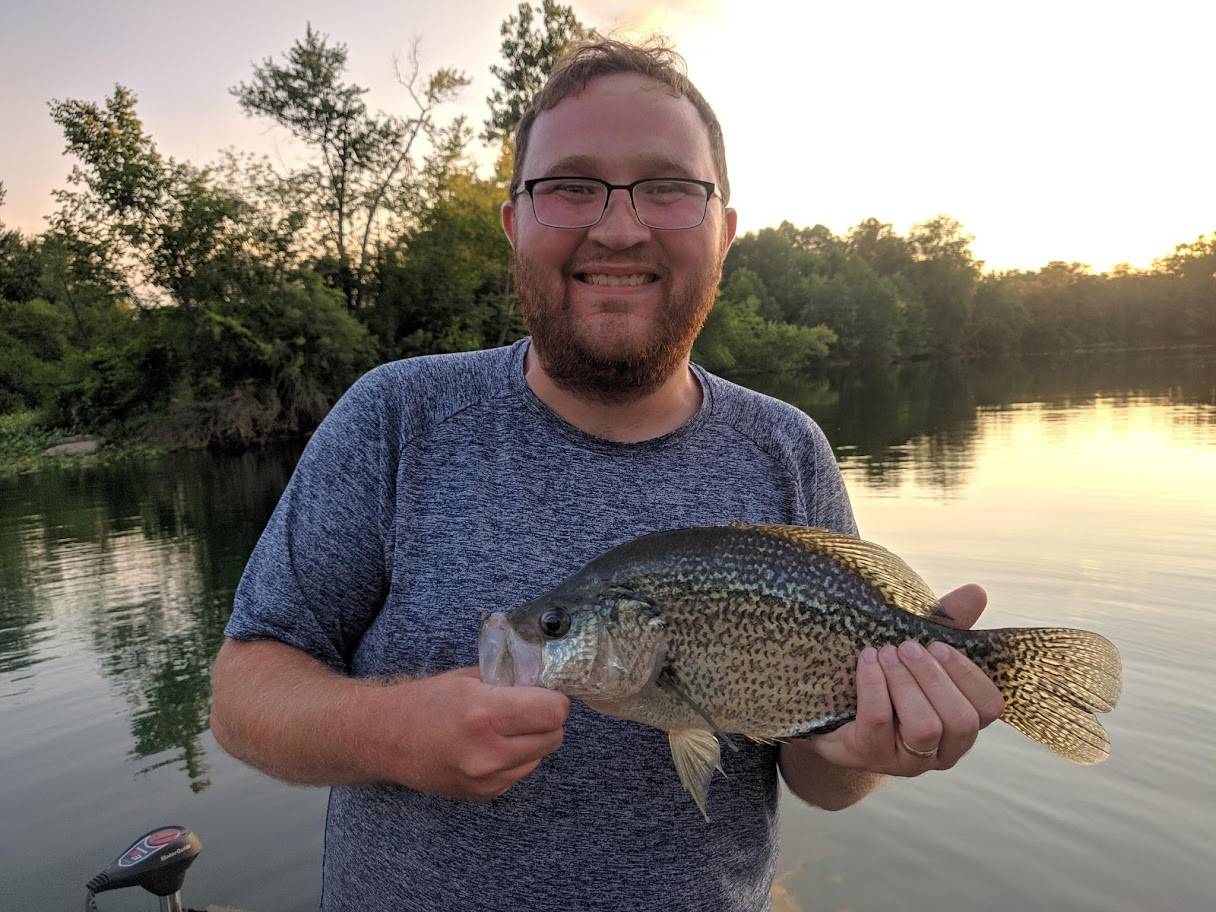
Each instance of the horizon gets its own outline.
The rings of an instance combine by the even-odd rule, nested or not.
[[[1204,38],[1216,23],[1216,9],[1169,1],[1148,14],[1086,1],[1061,10],[1039,3],[1024,4],[1015,15],[945,1],[914,11],[892,3],[879,13],[773,2],[645,4],[632,0],[571,3],[583,24],[632,36],[657,31],[668,34],[723,124],[741,236],[788,221],[800,228],[822,223],[840,237],[865,218],[875,217],[904,235],[912,225],[944,213],[961,223],[986,271],[1037,270],[1051,262],[1082,263],[1098,274],[1125,263],[1141,271],[1183,244],[1216,230],[1216,184],[1206,170],[1216,126],[1206,117]],[[477,131],[488,113],[485,98],[496,83],[488,67],[500,61],[498,25],[518,7],[514,0],[463,0],[455,8],[406,13],[380,0],[350,3],[337,16],[317,2],[262,2],[251,7],[221,0],[207,9],[146,9],[125,0],[109,0],[80,11],[61,0],[27,2],[0,10],[0,78],[22,89],[0,98],[0,116],[20,141],[0,145],[0,180],[8,191],[0,222],[28,234],[40,234],[72,166],[46,106],[52,98],[100,101],[120,82],[139,96],[138,113],[161,154],[203,166],[229,147],[287,163],[296,146],[284,133],[243,116],[227,89],[250,76],[254,62],[279,57],[303,34],[305,22],[349,49],[348,81],[367,87],[371,109],[404,110],[407,96],[392,76],[392,58],[420,36],[424,72],[453,65],[474,81],[440,116],[466,115]],[[756,90],[766,82],[806,87],[808,117],[791,101],[774,127],[771,105],[756,104]],[[467,151],[485,175],[495,151],[475,139]],[[748,68],[768,70],[762,77],[740,79]]]

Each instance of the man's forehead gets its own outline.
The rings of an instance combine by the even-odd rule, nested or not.
[[[626,169],[658,176],[685,176],[714,179],[708,132],[695,107],[687,97],[675,95],[669,86],[638,73],[615,73],[593,78],[582,91],[562,99],[556,106],[538,113],[528,141],[526,177],[560,173],[605,176],[604,170]]]

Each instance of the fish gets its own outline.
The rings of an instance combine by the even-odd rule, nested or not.
[[[856,718],[855,667],[860,649],[909,640],[946,642],[976,663],[995,682],[1005,702],[1001,719],[1031,739],[1077,764],[1094,764],[1109,757],[1110,741],[1095,714],[1113,710],[1122,686],[1118,648],[1102,636],[1085,630],[1052,627],[961,630],[940,623],[948,617],[928,585],[901,558],[878,544],[813,526],[740,524],[684,528],[646,534],[603,553],[549,591],[509,610],[483,614],[478,641],[480,680],[496,686],[540,686],[562,692],[604,714],[666,730],[677,777],[707,820],[707,792],[714,770],[721,771],[721,743],[735,749],[732,734],[767,744],[828,733]]]

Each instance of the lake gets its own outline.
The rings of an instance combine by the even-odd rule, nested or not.
[[[900,553],[939,593],[971,580],[987,587],[991,601],[981,626],[1065,625],[1090,628],[1112,639],[1123,651],[1124,691],[1119,708],[1103,719],[1113,744],[1112,759],[1097,767],[1074,767],[998,722],[954,770],[888,784],[855,808],[831,815],[782,799],[783,853],[776,893],[778,910],[1193,910],[1216,908],[1216,716],[1211,707],[1211,649],[1216,633],[1216,351],[1199,350],[1076,355],[970,364],[915,364],[801,377],[745,378],[746,383],[801,407],[818,420],[836,447],[862,534]],[[260,912],[316,907],[325,791],[284,786],[224,756],[208,731],[208,673],[243,565],[292,470],[298,448],[282,447],[232,456],[189,453],[89,468],[53,469],[0,484],[0,910],[78,908],[85,883],[142,832],[168,822],[192,827],[206,846],[185,883],[187,905],[226,904]],[[101,911],[157,908],[150,894],[128,890],[99,896]]]

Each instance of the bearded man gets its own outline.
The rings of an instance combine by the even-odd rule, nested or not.
[[[213,731],[225,750],[288,782],[330,785],[321,906],[325,910],[753,910],[769,908],[777,846],[778,772],[804,801],[833,810],[860,800],[885,774],[912,776],[953,765],[1001,710],[999,694],[979,669],[949,648],[867,648],[858,658],[859,717],[831,734],[781,746],[749,744],[729,754],[710,789],[711,819],[704,820],[674,774],[664,732],[603,716],[542,688],[485,686],[474,668],[479,617],[541,594],[604,550],[647,532],[736,521],[812,525],[857,534],[848,499],[828,444],[813,420],[795,408],[724,381],[689,362],[690,350],[712,304],[735,226],[719,121],[668,50],[607,41],[580,46],[557,67],[520,124],[510,198],[502,207],[530,337],[498,350],[400,360],[372,371],[347,392],[312,438],[246,569],[214,674]],[[960,625],[973,623],[984,605],[982,590],[968,586],[943,600]]]

